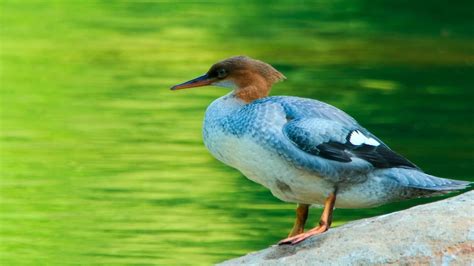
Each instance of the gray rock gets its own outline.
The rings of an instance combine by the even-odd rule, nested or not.
[[[295,246],[275,246],[238,258],[226,261],[219,265],[474,265],[474,190],[458,196],[429,204],[417,206],[406,210],[372,218],[355,221],[333,229],[321,235],[313,237]]]

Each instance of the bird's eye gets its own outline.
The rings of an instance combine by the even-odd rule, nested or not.
[[[221,79],[227,76],[227,71],[224,69],[220,69],[218,70],[217,71],[217,77]]]

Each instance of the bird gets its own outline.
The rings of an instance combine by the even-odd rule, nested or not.
[[[269,189],[274,196],[283,201],[297,204],[295,222],[287,237],[277,243],[281,245],[294,245],[310,237],[324,233],[331,227],[334,208],[347,208],[352,209],[376,207],[387,203],[421,197],[435,196],[467,188],[470,182],[437,177],[423,172],[418,166],[394,151],[345,112],[329,104],[313,99],[290,96],[269,96],[272,87],[275,83],[285,80],[285,76],[269,64],[246,56],[234,56],[214,63],[205,74],[183,83],[170,87],[173,91],[182,89],[209,86],[216,86],[230,89],[229,93],[213,101],[206,110],[203,126],[203,140],[206,147],[214,157],[225,164],[238,170],[249,179]],[[314,228],[304,232],[310,205],[323,205],[323,210],[319,221]]]

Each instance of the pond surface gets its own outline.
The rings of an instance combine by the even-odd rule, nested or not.
[[[209,88],[171,92],[168,87],[203,73],[216,61],[234,55],[244,54],[269,62],[286,75],[288,80],[275,86],[272,94],[317,98],[345,110],[394,149],[433,175],[473,181],[474,41],[471,1],[458,1],[455,5],[447,1],[277,1],[273,4],[251,1],[182,2],[104,1],[2,1],[1,5],[0,126],[0,259],[4,265],[126,264],[147,265],[207,265],[272,245],[288,233],[294,218],[294,204],[280,202],[264,188],[246,179],[239,172],[214,160],[202,145],[201,125],[205,108],[216,98],[226,93],[225,89]],[[434,198],[390,204],[374,209],[335,210],[335,226],[352,220],[383,214],[438,199]],[[321,209],[312,209],[309,226],[317,221]]]

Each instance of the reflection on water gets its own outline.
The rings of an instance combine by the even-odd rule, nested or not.
[[[286,235],[293,221],[293,204],[279,202],[268,191],[212,158],[202,145],[201,122],[206,106],[215,98],[226,93],[223,89],[211,88],[172,92],[166,88],[202,73],[214,62],[232,55],[244,54],[270,62],[288,77],[287,81],[276,86],[273,93],[317,98],[343,108],[390,145],[432,174],[472,181],[472,96],[474,51],[472,24],[468,1],[454,5],[439,0],[426,4],[410,1],[361,1],[337,1],[306,2],[280,1],[273,5],[248,1],[236,6],[231,2],[199,3],[104,1],[53,3],[30,1],[2,1],[1,86],[1,154],[0,255],[5,264],[64,264],[71,261],[89,264],[210,264],[270,245]],[[431,200],[420,200],[388,205],[373,209],[335,210],[335,225],[352,220],[398,210]],[[310,220],[316,220],[321,210],[313,209]]]

